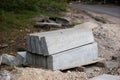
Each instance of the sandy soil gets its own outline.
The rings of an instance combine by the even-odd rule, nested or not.
[[[82,72],[71,72],[63,73],[59,71],[53,71],[55,72],[46,70],[34,68],[17,68],[15,69],[11,72],[12,80],[87,80],[87,76],[86,73]]]

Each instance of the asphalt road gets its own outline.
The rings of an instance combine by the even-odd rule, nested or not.
[[[82,9],[83,10],[87,10],[100,13],[107,14],[112,16],[119,17],[120,19],[120,6],[104,5],[90,5],[76,4],[71,4],[68,6],[75,8]]]

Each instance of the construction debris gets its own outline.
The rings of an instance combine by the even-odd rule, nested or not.
[[[8,47],[8,44],[3,44],[5,45],[0,45],[0,49]]]
[[[16,60],[15,56],[10,55],[6,54],[2,54],[1,57],[1,63],[3,64],[10,65],[8,66],[13,67],[15,64],[16,66]]]
[[[53,23],[43,22],[35,22],[37,23],[33,26],[35,27],[41,27],[39,28],[46,27],[55,27],[53,28],[57,27],[59,28],[63,25],[57,23]]]
[[[42,68],[56,70],[61,69],[65,69],[72,68],[78,66],[87,64],[92,62],[93,61],[97,60],[98,56],[98,52],[97,43],[95,43],[93,35],[91,29],[83,28],[79,29],[73,28],[69,28],[71,29],[65,29],[53,31],[46,32],[40,33],[31,34],[27,36],[27,45],[28,49],[27,56],[27,62],[31,65],[35,67],[40,67]]]
[[[0,57],[0,64],[4,64],[10,66],[12,69],[13,66],[17,66],[26,65],[26,51],[22,52],[17,52],[17,55],[15,56],[10,55],[6,54],[2,54]]]
[[[57,23],[62,24],[62,26],[68,26],[69,25],[69,21],[66,19],[58,17],[50,17],[49,19],[56,22]]]

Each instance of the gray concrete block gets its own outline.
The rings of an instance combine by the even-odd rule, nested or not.
[[[25,65],[26,63],[26,51],[21,51],[23,52],[17,52],[16,58],[17,64],[18,65]]]
[[[33,53],[37,53],[36,41],[34,36],[30,36],[31,44],[31,52]]]
[[[46,56],[49,55],[54,54],[67,50],[77,47],[87,44],[95,42],[94,41],[94,39],[93,34],[91,29],[85,29],[87,28],[83,29],[85,28],[81,29],[83,28],[79,29],[71,28],[70,29],[66,29],[53,31],[46,32],[33,34],[29,34],[32,36],[37,36],[40,41],[41,41],[39,45],[40,45],[41,49],[42,52],[39,52],[38,50],[37,54],[41,54]],[[34,47],[33,42],[35,41],[31,41],[32,47],[32,48]],[[35,52],[33,48],[32,51],[30,50],[33,54]]]
[[[50,69],[55,70],[62,69],[66,69],[82,65],[86,65],[85,64],[97,59],[98,57],[98,52],[97,43],[93,43],[93,44],[86,45],[81,47],[75,48],[67,51],[52,55],[48,56],[47,61],[47,68]]]
[[[91,79],[88,80],[120,80],[120,76],[111,75],[105,74],[101,75],[97,77],[95,77]]]
[[[27,51],[27,62],[31,65],[35,67],[38,67],[48,69],[57,70],[62,69],[66,69],[79,66],[81,65],[85,65],[85,64],[97,59],[98,58],[98,54],[97,43],[92,43],[92,44],[81,46],[83,47],[79,47],[72,49],[62,52],[52,55],[45,56],[37,54],[32,53],[28,53]]]
[[[32,50],[31,48],[31,44],[30,35],[27,35],[26,39],[27,41],[27,49],[29,52],[33,52],[30,50]]]
[[[27,52],[26,62],[30,65],[36,67],[38,67],[46,69],[47,67],[47,60],[46,62],[47,58],[48,57],[40,55]]]

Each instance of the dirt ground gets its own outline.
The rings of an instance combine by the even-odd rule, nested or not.
[[[87,76],[86,73],[82,72],[69,72],[63,73],[59,71],[56,71],[52,72],[54,71],[40,69],[34,68],[18,68],[14,69],[11,73],[12,79],[10,80],[87,80]]]
[[[65,13],[63,17],[70,21],[71,24],[80,24],[88,21],[97,23],[99,26],[95,28],[93,28],[93,32],[95,39],[98,44],[99,54],[99,56],[104,58],[108,61],[114,61],[119,63],[119,66],[115,67],[117,68],[109,68],[94,66],[90,66],[87,68],[86,66],[86,71],[82,72],[76,71],[69,71],[69,70],[65,73],[64,73],[60,71],[49,71],[40,69],[32,68],[19,68],[13,69],[11,73],[12,79],[13,80],[87,80],[87,78],[89,78],[105,73],[115,75],[120,75],[120,36],[120,19],[115,17],[110,16],[103,14],[98,14],[91,12],[80,11],[72,9],[73,10],[69,10]],[[26,50],[26,34],[32,33],[34,32],[38,32],[47,31],[43,29],[36,29],[32,27],[33,28],[22,30],[17,30],[10,32],[12,33],[4,32],[0,32],[0,46],[5,45],[7,45],[7,47],[0,49],[0,54],[2,54],[8,52],[12,54],[15,54],[17,50]]]

